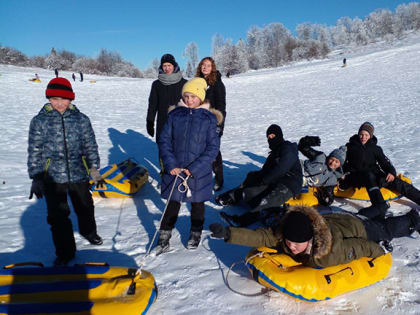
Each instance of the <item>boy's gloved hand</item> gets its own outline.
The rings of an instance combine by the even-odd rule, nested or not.
[[[32,199],[34,193],[38,199],[43,198],[44,193],[45,195],[45,190],[44,183],[42,179],[42,174],[38,174],[34,176],[31,187],[29,199]]]
[[[230,236],[230,229],[229,227],[225,227],[218,223],[213,223],[209,226],[211,233],[212,231],[211,237],[223,239],[226,241],[229,240]]]
[[[95,187],[98,189],[105,189],[106,187],[105,181],[104,180],[98,170],[99,169],[93,168],[91,168],[90,171],[90,175],[92,179],[93,179],[95,183]]]
[[[148,134],[152,137],[154,137],[154,122],[152,121],[147,120],[147,126],[146,124]]]
[[[301,138],[299,142],[302,146],[319,146],[321,145],[321,141],[320,137],[316,136],[306,136],[302,138]]]

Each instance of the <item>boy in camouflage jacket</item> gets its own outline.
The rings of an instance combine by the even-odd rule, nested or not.
[[[30,124],[28,143],[28,169],[29,177],[33,180],[31,188],[30,200],[34,193],[38,199],[45,195],[47,206],[47,221],[50,225],[57,256],[54,265],[65,265],[74,258],[76,249],[71,220],[69,218],[70,211],[67,199],[67,193],[69,194],[78,219],[79,230],[81,235],[94,245],[102,245],[102,240],[97,233],[93,201],[89,188],[89,173],[98,185],[102,185],[103,181],[98,170],[100,163],[97,144],[89,118],[78,110],[71,102],[75,97],[70,82],[66,79],[58,77],[50,81],[46,90],[46,97],[50,100],[32,120]]]

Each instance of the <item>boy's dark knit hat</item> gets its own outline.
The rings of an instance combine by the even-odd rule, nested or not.
[[[358,133],[359,133],[363,130],[367,131],[370,135],[370,137],[372,137],[374,133],[374,126],[369,122],[364,122],[360,127]]]
[[[333,157],[339,160],[340,162],[340,166],[343,166],[344,162],[345,162],[346,156],[347,147],[344,145],[332,151],[328,157],[328,158]]]
[[[46,91],[46,98],[55,97],[59,97],[71,100],[75,100],[75,95],[72,89],[72,86],[70,82],[66,79],[61,77],[58,77],[53,79],[48,83]]]
[[[164,54],[161,58],[161,64],[160,66],[162,67],[164,63],[169,63],[173,65],[175,69],[178,65],[177,62],[175,60],[174,56],[170,54]]]
[[[283,139],[283,135],[281,127],[276,124],[273,124],[269,126],[266,132],[266,134],[267,138],[270,134],[275,134],[276,136],[276,138]]]
[[[283,234],[284,238],[288,240],[293,242],[302,243],[310,240],[313,236],[313,230],[311,222],[308,216],[301,212],[297,211],[293,211],[288,213],[283,222]]]

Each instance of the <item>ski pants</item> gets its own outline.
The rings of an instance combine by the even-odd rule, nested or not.
[[[215,175],[215,183],[220,185],[221,186],[222,186],[224,181],[223,172],[223,162],[221,153],[220,150],[216,158],[216,159],[212,164],[212,168]]]
[[[172,230],[176,223],[178,216],[181,204],[179,201],[170,200],[164,216],[161,223],[160,230]],[[191,232],[201,232],[203,228],[204,222],[205,207],[204,202],[191,202]]]
[[[96,232],[96,223],[94,215],[94,203],[89,189],[90,185],[87,181],[85,182],[60,184],[58,183],[45,183],[45,194],[47,206],[47,221],[51,227],[52,236],[56,251],[57,257],[64,258],[74,258],[76,247],[73,231],[72,223],[69,217],[70,211],[67,199],[67,193],[68,193],[77,216],[79,231],[83,237]]]
[[[395,217],[391,217],[384,219],[366,219],[362,217],[358,216],[362,221],[367,233],[368,239],[375,242],[384,241],[390,241],[394,238],[408,236],[413,232],[414,223],[408,214],[403,215]]]

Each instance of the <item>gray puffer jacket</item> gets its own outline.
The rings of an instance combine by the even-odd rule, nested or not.
[[[335,170],[328,169],[327,161],[327,157],[324,153],[320,153],[311,160],[306,160],[302,162],[303,173],[306,184],[310,186],[317,187],[335,186],[337,184],[337,180],[343,176],[343,172],[341,166]]]
[[[88,168],[100,168],[100,162],[97,145],[94,132],[90,122],[89,118],[78,110],[75,105],[71,104],[67,110],[62,114],[52,108],[51,104],[47,103],[32,120],[30,124],[28,143],[28,169],[29,177],[33,179],[37,174],[43,174],[45,180],[51,182],[60,183],[81,182],[89,179]]]

